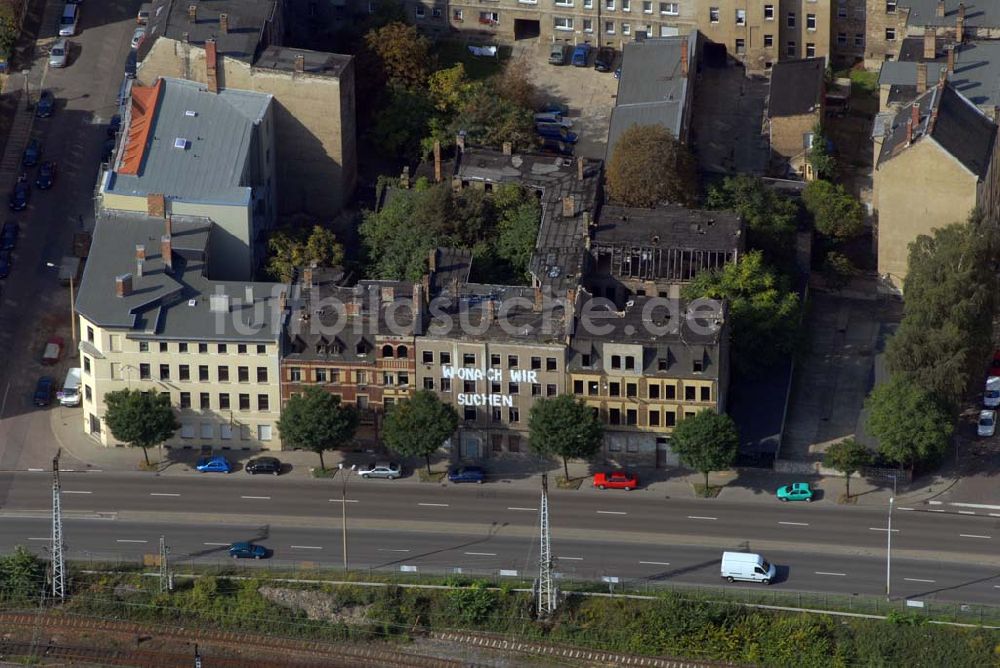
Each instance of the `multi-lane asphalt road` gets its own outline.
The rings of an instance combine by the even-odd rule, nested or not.
[[[767,502],[734,504],[717,500],[665,499],[645,490],[631,493],[587,490],[550,492],[553,545],[557,571],[565,577],[641,579],[657,582],[719,584],[719,559],[724,549],[749,549],[763,554],[781,567],[778,588],[876,595],[885,593],[887,518],[885,509]],[[66,540],[70,555],[82,558],[137,558],[155,551],[159,535],[164,535],[176,559],[214,562],[226,558],[225,546],[236,540],[254,540],[272,549],[275,561],[341,564],[341,485],[336,481],[251,477],[244,474],[155,476],[136,473],[63,473],[63,506],[67,516]],[[350,567],[392,570],[411,566],[422,572],[496,573],[500,570],[529,574],[536,568],[538,492],[496,484],[460,486],[351,479],[346,490]],[[986,514],[972,516],[903,506],[893,514],[892,595],[981,603],[1000,603],[1000,519]],[[51,475],[43,472],[0,473],[0,483],[10,491],[0,513],[0,549],[21,543],[40,550],[47,538]]]

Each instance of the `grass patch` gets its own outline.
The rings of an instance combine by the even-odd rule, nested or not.
[[[482,80],[499,73],[511,54],[511,47],[504,45],[498,45],[498,57],[492,58],[474,56],[468,49],[468,44],[463,42],[447,41],[441,41],[436,44],[436,52],[441,68],[449,68],[460,62],[464,65],[466,74],[471,80]]]
[[[314,467],[310,469],[311,473],[314,478],[335,478],[339,470],[340,469],[334,468],[329,468],[323,469],[318,467]]]
[[[567,478],[564,476],[556,476],[556,483],[558,489],[579,489],[585,479],[584,477],[576,478]]]
[[[691,483],[696,496],[704,498],[716,498],[722,490],[724,486],[714,485],[709,485],[707,486],[702,483]]]
[[[144,461],[140,461],[137,467],[139,471],[158,471],[160,464],[161,463],[153,461],[148,464]]]
[[[837,499],[837,504],[856,504],[858,497],[855,495],[849,496],[841,492]]]
[[[878,88],[878,72],[874,72],[861,69],[852,69],[849,74],[852,84],[852,91],[856,91],[863,94],[873,94],[877,92]]]
[[[439,483],[443,481],[447,474],[447,470],[434,470],[428,471],[425,466],[416,470],[420,482],[433,483]]]

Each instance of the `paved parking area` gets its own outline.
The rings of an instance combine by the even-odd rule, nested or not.
[[[582,157],[604,159],[611,111],[615,103],[618,80],[610,73],[601,73],[593,69],[593,50],[591,54],[591,63],[588,67],[558,66],[547,64],[550,42],[540,40],[532,43],[519,43],[511,57],[529,59],[532,80],[540,92],[544,101],[558,102],[569,106],[569,117],[575,122],[572,130],[580,136],[575,154]]]

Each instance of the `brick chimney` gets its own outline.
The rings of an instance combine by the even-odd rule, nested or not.
[[[544,297],[542,288],[538,286],[534,287],[533,310],[535,312],[541,312],[543,309],[544,301]]]
[[[165,234],[168,236],[172,236],[172,216],[165,216]]]
[[[305,59],[304,54],[296,54],[294,61],[294,71],[297,73],[304,73],[304,61]]]
[[[188,11],[188,17],[190,22],[195,23],[197,22],[197,13],[198,8],[197,4],[189,4]]]
[[[281,291],[279,295],[279,311],[284,312],[286,308],[287,304],[287,299],[285,291]]]
[[[435,140],[433,147],[434,171],[434,179],[435,183],[440,183],[442,179],[441,148],[440,141]]]
[[[578,180],[583,181],[585,174],[585,167],[586,163],[584,157],[577,157],[577,176]]]
[[[494,299],[488,299],[484,305],[484,313],[483,318],[486,323],[493,324],[496,319],[496,307]]]
[[[314,278],[314,271],[316,267],[315,262],[309,266],[304,268],[303,273],[303,277],[302,281],[305,288],[311,290],[314,284],[313,282]]]
[[[965,8],[964,4],[959,4],[956,21],[956,34],[955,38],[956,42],[961,43],[964,41]]]
[[[503,155],[508,156],[512,156],[512,143],[508,141],[502,143],[502,151]]]
[[[359,316],[360,312],[360,305],[358,301],[352,297],[351,300],[345,303],[345,315],[349,317],[355,317]]]
[[[688,77],[689,62],[688,61],[688,53],[689,47],[688,40],[686,37],[681,40],[681,52],[680,57],[681,77]]]
[[[562,201],[562,215],[565,217],[571,217],[575,216],[576,210],[576,206],[575,197],[572,195],[566,195]]]
[[[927,80],[928,70],[926,61],[917,63],[916,82],[916,91],[919,95],[927,91]]]
[[[395,299],[395,293],[394,286],[381,286],[380,293],[380,300],[382,303],[393,302]]]
[[[145,258],[146,260],[145,246],[140,244],[135,246],[136,268],[136,277],[138,278],[143,276],[143,269]]]
[[[436,248],[430,250],[429,255],[428,262],[429,272],[434,273],[437,269],[437,256],[438,252]]]
[[[936,8],[936,16],[940,18],[945,16],[945,0],[938,0]]]
[[[147,195],[147,215],[156,218],[165,218],[165,198],[164,194],[157,194],[151,193]]]
[[[954,46],[950,46],[946,51],[947,57],[947,63],[946,68],[947,74],[954,74],[955,68],[956,50]]]
[[[219,89],[218,84],[218,59],[215,39],[208,39],[205,41],[206,63],[206,74],[208,90],[212,93],[218,93]]]
[[[933,60],[936,56],[936,32],[934,27],[926,26],[924,31],[923,42],[923,58],[926,60]]]
[[[227,13],[220,13],[219,18],[219,29],[221,34],[227,34],[229,30],[229,22]]]
[[[120,298],[130,296],[132,292],[132,275],[130,274],[117,275],[115,279],[116,291],[116,295]]]
[[[173,269],[172,262],[172,238],[168,235],[163,235],[161,238],[161,256],[164,264],[164,268],[167,273],[171,273]]]

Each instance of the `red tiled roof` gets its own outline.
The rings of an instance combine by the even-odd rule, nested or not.
[[[137,176],[144,157],[153,125],[158,102],[163,90],[164,80],[160,79],[152,86],[133,86],[131,92],[131,112],[125,148],[123,158],[118,173]]]

